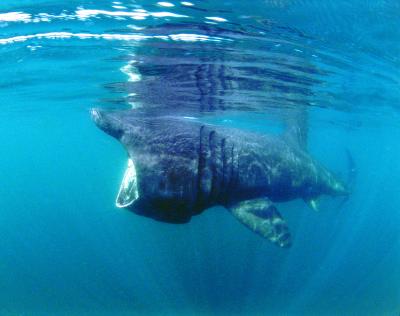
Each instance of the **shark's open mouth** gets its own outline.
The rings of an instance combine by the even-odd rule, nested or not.
[[[132,159],[128,159],[128,165],[123,178],[116,200],[116,206],[119,208],[124,208],[129,206],[137,200],[139,196],[137,181],[136,169]]]

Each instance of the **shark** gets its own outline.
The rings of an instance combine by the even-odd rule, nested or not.
[[[286,248],[292,246],[292,239],[287,223],[278,210],[276,203],[302,198],[312,209],[318,209],[318,199],[321,195],[338,196],[349,196],[349,187],[320,163],[311,157],[307,150],[307,120],[303,110],[286,119],[287,128],[279,135],[259,133],[236,128],[204,123],[200,120],[176,115],[153,115],[143,114],[136,109],[124,110],[109,110],[91,109],[91,118],[100,129],[120,142],[128,153],[128,164],[116,200],[116,206],[158,221],[177,224],[190,222],[191,218],[214,206],[222,206],[241,223],[255,233],[281,247]]]

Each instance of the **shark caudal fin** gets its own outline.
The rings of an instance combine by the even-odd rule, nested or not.
[[[243,224],[254,232],[276,244],[281,247],[285,247],[286,248],[291,246],[291,237],[286,223],[270,200],[266,198],[259,198],[261,199],[248,200],[240,202],[229,207],[229,210],[235,218],[239,220]]]
[[[347,148],[346,150],[347,162],[348,166],[347,183],[348,190],[351,192],[353,190],[355,183],[357,175],[357,170],[355,162],[349,150]]]
[[[347,148],[346,150],[347,162],[348,166],[347,181],[347,187],[348,195],[344,196],[338,207],[338,208],[342,208],[344,204],[348,201],[350,194],[354,189],[355,184],[357,175],[357,170],[355,162],[349,150]]]

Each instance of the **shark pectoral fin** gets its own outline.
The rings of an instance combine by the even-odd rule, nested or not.
[[[122,208],[130,206],[139,197],[137,181],[136,169],[132,159],[128,159],[128,166],[126,170],[122,181],[120,187],[116,200],[116,207]]]
[[[239,221],[251,230],[281,247],[291,247],[291,237],[286,223],[273,204],[267,199],[260,199],[248,200],[240,202],[231,206],[229,210]]]
[[[304,199],[305,203],[313,210],[319,212],[320,209],[319,208],[320,203],[318,198],[314,198],[312,199]]]

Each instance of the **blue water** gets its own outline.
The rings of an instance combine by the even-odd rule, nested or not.
[[[0,5],[0,140],[0,315],[398,315],[400,311],[400,122],[400,4],[395,1],[297,1],[285,0],[172,2],[130,1],[111,2],[75,0],[66,2],[25,0],[15,1],[5,0]],[[277,205],[294,235],[291,249],[280,249],[246,229],[222,208],[208,210],[185,225],[164,224],[115,208],[114,202],[128,157],[121,145],[96,128],[88,112],[92,107],[111,109],[141,108],[200,118],[205,121],[266,133],[279,133],[283,117],[298,106],[308,108],[309,152],[345,180],[347,172],[346,150],[350,151],[358,168],[352,195],[346,203],[330,198],[323,199],[320,213],[313,212],[300,200]]]

